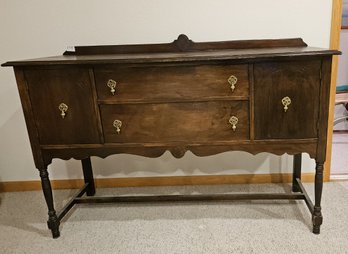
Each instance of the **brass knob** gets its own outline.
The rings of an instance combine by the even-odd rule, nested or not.
[[[229,122],[232,126],[232,130],[235,131],[236,131],[237,126],[238,122],[238,118],[235,116],[231,116],[229,120]]]
[[[68,109],[68,107],[65,103],[61,103],[58,107],[58,108],[61,112],[61,114],[60,114],[63,119],[65,118],[66,113]]]
[[[115,121],[114,119],[113,125],[116,129],[117,134],[120,134],[122,123],[122,121],[117,119]]]
[[[232,75],[228,78],[228,83],[232,86],[230,87],[232,91],[233,93],[236,87],[237,82],[238,80],[236,76]]]
[[[287,96],[283,98],[282,99],[281,101],[284,107],[284,112],[287,112],[288,108],[288,107],[291,103],[291,99]]]
[[[112,94],[113,95],[114,95],[116,91],[116,87],[117,83],[115,80],[111,79],[109,79],[107,83],[107,85],[110,89],[110,91]]]

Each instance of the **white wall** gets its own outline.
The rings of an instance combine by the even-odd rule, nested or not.
[[[106,0],[102,1],[92,0],[77,1],[65,0],[58,1],[50,0],[0,0],[0,62],[13,60],[61,54],[68,45],[80,45],[171,42],[181,33],[186,33],[193,41],[216,41],[223,40],[302,37],[310,46],[329,47],[332,0],[285,0],[281,1],[271,0],[218,0],[214,1],[202,0],[185,1],[181,0]],[[292,158],[286,155],[281,157],[265,154],[254,156],[241,152],[230,152],[219,155],[199,158],[189,153],[179,160],[173,158],[168,152],[158,159],[151,159],[127,155],[116,155],[104,160],[93,158],[96,177],[113,177],[155,175],[225,174],[248,173],[290,172]],[[0,68],[0,181],[39,179],[34,167],[23,116],[12,70],[8,68]],[[51,179],[76,178],[81,177],[79,162],[55,160],[50,169],[54,168],[51,174]],[[307,158],[304,162],[304,171],[312,171],[314,163]]]
[[[340,46],[339,50],[342,51],[342,55],[339,56],[338,64],[338,68],[337,85],[338,86],[348,85],[348,30],[344,29],[346,30],[341,30],[340,37]],[[347,115],[348,115],[347,111],[343,105],[337,105],[335,108],[335,118],[341,117]],[[335,130],[347,130],[348,128],[348,121],[344,121],[337,124],[334,127]],[[348,2],[347,5],[348,7]]]
[[[343,26],[347,26],[348,24],[348,2],[347,0],[343,0],[342,20],[342,24]]]
[[[343,85],[348,85],[348,29],[342,29],[340,35],[340,51],[342,51],[342,55],[339,56],[338,69],[337,84],[338,86]]]

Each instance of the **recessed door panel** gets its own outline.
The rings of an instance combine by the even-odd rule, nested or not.
[[[321,60],[312,60],[313,61],[279,62],[274,62],[254,64],[254,82],[255,100],[254,104],[255,110],[255,139],[289,139],[312,138],[317,137],[317,125],[319,109],[320,75]]]
[[[93,99],[91,83],[89,76],[88,69],[82,68],[59,68],[57,69],[34,69],[25,71],[26,79],[28,83],[30,98],[34,115],[39,132],[40,144],[62,144],[85,143],[99,143],[97,119]]]

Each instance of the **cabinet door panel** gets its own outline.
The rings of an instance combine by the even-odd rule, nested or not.
[[[39,133],[40,144],[61,144],[84,143],[99,143],[99,138],[97,124],[97,119],[93,99],[91,83],[89,76],[88,70],[83,68],[61,68],[57,69],[37,69],[27,70],[25,73],[34,115]],[[66,104],[68,107],[65,117],[63,119],[58,106],[62,103]]]
[[[255,139],[309,138],[313,138],[317,137],[317,130],[320,84],[320,76],[321,60],[313,60],[311,61],[283,62],[275,62],[255,64],[254,69],[255,103]],[[283,97],[289,97],[291,102],[286,111],[282,102]]]

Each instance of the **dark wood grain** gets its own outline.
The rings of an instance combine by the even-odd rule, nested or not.
[[[233,141],[217,142],[212,141],[204,143],[194,143],[190,144],[173,142],[169,143],[115,143],[100,145],[91,144],[89,145],[46,145],[42,146],[44,159],[46,164],[50,164],[53,158],[60,158],[66,160],[73,158],[81,160],[82,159],[87,158],[92,154],[99,157],[105,158],[110,155],[115,154],[121,154],[121,153],[138,155],[155,158],[161,156],[165,151],[169,151],[177,158],[183,157],[188,150],[198,156],[207,156],[229,151],[244,151],[254,155],[263,152],[269,152],[277,155],[290,154],[296,154],[300,152],[306,151],[311,158],[315,158],[316,154],[317,139],[305,139],[303,140],[273,140],[253,141],[255,142],[237,140]]]
[[[254,103],[254,66],[253,64],[249,64],[248,68],[249,88],[249,107],[250,125],[250,140],[252,140],[252,142],[255,138],[255,130],[254,111],[255,110]]]
[[[320,232],[320,227],[323,221],[323,218],[321,210],[321,201],[323,185],[323,174],[324,164],[320,162],[316,161],[315,186],[314,184],[315,194],[315,201],[314,208],[312,216],[313,228],[313,233],[315,234],[319,234]]]
[[[323,182],[323,165],[325,161],[326,150],[332,55],[341,53],[336,51],[308,47],[301,39],[239,41],[195,43],[182,34],[177,40],[169,44],[78,47],[74,55],[68,55],[6,63],[2,66],[15,66],[15,73],[36,166],[39,170],[44,194],[49,213],[48,225],[55,237],[59,237],[59,223],[64,216],[76,203],[91,202],[198,200],[293,199],[304,199],[312,215],[314,233],[319,233],[322,222],[321,201]],[[160,157],[167,150],[176,158],[183,157],[188,150],[198,156],[207,156],[229,151],[243,151],[253,154],[265,152],[281,155],[286,153],[294,156],[293,191],[302,192],[297,194],[262,194],[183,196],[87,198],[81,199],[83,194],[94,195],[93,175],[90,156],[98,156],[104,158],[110,155],[123,153],[152,157]],[[82,160],[85,185],[63,209],[56,215],[47,167],[54,158]],[[301,182],[301,153],[306,153],[316,161],[315,188],[315,205],[310,199]],[[117,81],[116,94],[112,96],[106,82],[110,79]],[[238,79],[235,91],[231,91],[227,78],[234,74]],[[65,119],[61,117],[58,107],[62,101],[69,106]],[[238,117],[237,130],[233,131],[228,119],[233,115]],[[286,113],[281,101],[286,95],[292,99]],[[122,125],[119,135],[113,125],[115,119],[122,120]]]
[[[41,183],[44,196],[48,209],[48,218],[49,216],[47,223],[49,229],[51,230],[53,238],[58,238],[60,235],[59,227],[60,223],[55,211],[53,197],[52,190],[47,169],[48,168],[41,168],[43,169],[39,169],[40,173]]]
[[[245,140],[249,139],[249,126],[248,103],[244,102],[226,101],[221,102],[189,103],[154,104],[132,105],[101,105],[101,110],[105,142],[109,143],[130,142],[134,141],[141,142],[163,142],[174,141],[183,142],[200,141]],[[231,116],[235,116],[239,118],[236,131],[233,131],[229,120]],[[118,135],[113,124],[115,118],[122,121],[121,131]]]
[[[91,84],[88,70],[83,68],[68,68],[66,69],[32,70],[25,71],[26,78],[31,101],[33,115],[39,132],[39,139],[41,144],[58,144],[81,143],[100,143],[98,128],[98,124],[92,94]],[[65,103],[69,107],[64,120],[61,116],[61,113],[58,107],[61,103]]]
[[[291,61],[262,63],[254,65],[255,100],[255,139],[278,138],[304,138],[317,137],[317,125],[319,110],[320,71],[321,65],[321,60],[315,61],[301,61],[297,62]],[[286,97],[287,95],[292,101],[285,113],[282,98]]]
[[[41,151],[40,147],[39,136],[39,132],[36,125],[34,118],[32,107],[28,90],[28,86],[23,69],[19,67],[15,67],[14,70],[18,89],[21,101],[21,103],[25,119],[30,141],[34,162],[37,169],[46,168]]]
[[[97,122],[97,130],[99,135],[99,139],[101,143],[104,143],[104,137],[101,122],[101,118],[98,103],[97,93],[96,89],[94,72],[92,68],[91,68],[88,70],[91,83],[92,92],[92,96],[91,97],[93,101],[95,115]]]
[[[320,92],[319,96],[321,103],[319,109],[318,132],[318,142],[316,160],[315,187],[315,199],[314,210],[312,215],[313,227],[313,233],[318,234],[320,233],[320,227],[323,221],[323,218],[321,210],[321,201],[323,185],[323,175],[324,165],[326,157],[327,137],[328,126],[329,104],[330,93],[331,71],[331,66],[332,60],[328,57],[324,58],[323,57],[320,75],[321,79],[320,88]]]
[[[219,201],[225,201],[248,200],[289,200],[304,199],[304,194],[270,193],[249,193],[247,194],[239,193],[237,194],[214,194],[206,195],[202,194],[186,195],[168,195],[128,196],[113,196],[95,197],[91,197],[75,198],[76,203],[115,203],[128,202],[126,203],[135,202],[170,202],[177,201],[181,202],[192,201],[206,201],[204,202],[210,201],[214,202]]]
[[[62,65],[91,64],[95,65],[104,64],[115,64],[144,63],[148,64],[155,63],[175,63],[202,61],[242,61],[240,60],[248,61],[258,59],[259,61],[298,57],[325,56],[337,55],[341,53],[336,50],[328,50],[319,48],[307,47],[290,46],[286,47],[271,47],[240,49],[224,49],[181,52],[155,53],[121,54],[104,54],[82,55],[67,55],[33,59],[6,62],[1,66],[36,66],[43,65],[47,66],[54,65]]]
[[[94,181],[92,165],[91,160],[88,156],[88,158],[84,159],[81,160],[85,184],[87,184],[88,188],[87,186],[86,192],[87,196],[93,196],[95,193],[95,186]]]
[[[191,65],[169,66],[163,65],[160,67],[150,67],[146,66],[136,67],[105,66],[95,68],[95,75],[98,97],[103,103],[123,101],[146,101],[175,99],[186,100],[194,98],[208,98],[213,97],[232,98],[249,97],[248,78],[248,69],[247,65]],[[117,82],[116,91],[114,95],[110,92],[110,88],[107,85],[109,78]],[[232,92],[228,79],[231,75],[236,76],[238,80],[234,91]]]
[[[302,155],[300,152],[299,154],[295,154],[293,158],[293,173],[292,190],[294,192],[298,192],[302,190],[298,184],[298,180],[301,180],[302,161]]]
[[[320,163],[324,163],[326,158],[327,136],[328,126],[329,104],[330,93],[331,71],[332,61],[330,57],[327,57],[322,59],[321,75],[320,92],[319,96],[320,100],[319,114],[318,127],[318,137],[317,160]]]
[[[101,55],[108,54],[128,54],[151,53],[178,52],[189,51],[199,51],[225,49],[246,49],[259,48],[282,47],[304,47],[308,45],[300,38],[282,39],[247,40],[230,41],[212,42],[194,42],[185,35],[181,34],[176,40],[171,43],[153,44],[144,44],[122,45],[87,46],[75,46],[75,52],[66,51],[63,55],[93,55],[97,54]]]

